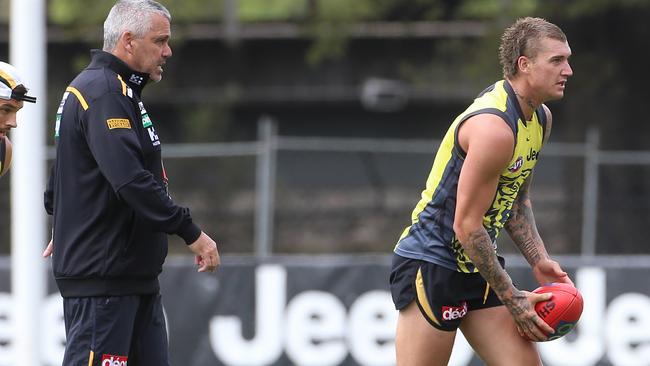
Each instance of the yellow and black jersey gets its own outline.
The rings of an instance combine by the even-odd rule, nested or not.
[[[510,215],[512,206],[524,181],[529,177],[537,161],[543,142],[546,125],[546,116],[543,106],[538,107],[530,121],[525,120],[513,89],[507,81],[501,80],[484,90],[465,111],[456,118],[447,131],[438,150],[421,198],[412,213],[412,224],[404,230],[394,250],[400,256],[432,262],[453,270],[468,273],[479,272],[464,251],[453,230],[458,180],[464,160],[465,154],[458,142],[458,128],[466,119],[479,114],[493,114],[501,117],[514,133],[515,147],[511,160],[500,176],[494,199],[483,219],[483,225],[493,241],[496,252],[496,239]]]

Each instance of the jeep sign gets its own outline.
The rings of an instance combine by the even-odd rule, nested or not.
[[[161,284],[169,331],[171,364],[193,366],[218,365],[394,365],[394,335],[397,313],[394,309],[387,286],[390,259],[386,256],[374,257],[298,257],[277,257],[261,265],[249,257],[224,258],[224,264],[215,275],[197,274],[193,268],[191,258],[170,258],[161,277]],[[584,311],[576,329],[564,338],[538,344],[546,366],[611,366],[650,365],[650,265],[618,266],[596,265],[592,262],[581,266],[579,260],[573,260],[574,266],[565,266],[584,297]],[[51,285],[51,294],[44,301],[43,312],[38,315],[43,322],[42,350],[44,365],[57,366],[61,364],[65,341],[61,298]],[[8,291],[9,268],[0,269],[0,316],[0,366],[14,366],[18,364],[12,353],[12,314],[14,307]],[[475,366],[482,365],[459,331],[450,366]],[[530,290],[536,287],[529,269],[523,265],[509,266],[509,272],[521,288]],[[464,316],[465,307],[450,307],[447,314],[450,318]],[[124,357],[107,355],[107,365],[127,364]]]

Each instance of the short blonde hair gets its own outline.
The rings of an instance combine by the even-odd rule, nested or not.
[[[504,78],[511,78],[518,74],[518,60],[520,56],[525,56],[533,59],[537,55],[539,44],[542,39],[549,38],[566,42],[567,40],[566,36],[558,26],[547,21],[541,18],[526,17],[519,19],[504,31],[499,48],[499,61],[502,66]]]

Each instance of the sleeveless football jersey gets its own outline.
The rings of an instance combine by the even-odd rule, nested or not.
[[[501,173],[493,202],[483,217],[483,225],[493,242],[496,252],[496,239],[510,215],[512,206],[524,181],[529,177],[536,163],[543,143],[546,121],[546,115],[542,106],[538,107],[530,120],[526,122],[513,89],[507,81],[501,80],[484,90],[465,111],[456,118],[449,128],[442,141],[437,153],[420,200],[412,213],[412,224],[404,230],[394,250],[400,256],[432,262],[453,270],[468,273],[478,272],[456,237],[453,229],[458,181],[465,154],[458,142],[457,135],[459,126],[470,117],[480,114],[493,114],[501,117],[514,133],[515,145],[513,156],[505,169]]]

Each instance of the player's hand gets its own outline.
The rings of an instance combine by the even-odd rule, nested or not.
[[[191,251],[196,254],[195,259],[195,263],[198,267],[198,272],[213,272],[220,264],[220,258],[216,243],[205,233],[201,231],[201,234],[197,240],[188,246]]]
[[[537,302],[549,300],[553,295],[550,293],[539,294],[515,289],[511,298],[503,302],[512,315],[517,327],[519,334],[523,337],[535,341],[546,341],[549,335],[554,334],[554,329],[541,319],[534,310],[534,307]]]
[[[45,250],[43,251],[42,256],[45,258],[47,258],[51,256],[53,252],[53,239],[51,239],[48,244]]]
[[[533,268],[533,272],[535,277],[540,285],[543,285],[547,283],[557,282],[560,283],[566,283],[574,286],[573,282],[572,282],[567,273],[562,270],[560,266],[557,262],[550,259],[541,259]]]

